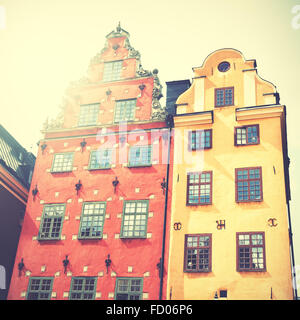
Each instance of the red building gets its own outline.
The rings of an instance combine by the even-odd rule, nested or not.
[[[22,231],[20,238],[8,299],[14,300],[27,299],[164,299],[166,280],[168,242],[167,235],[171,193],[171,185],[168,158],[172,159],[171,130],[166,122],[166,113],[160,102],[162,88],[157,75],[157,69],[150,73],[141,67],[139,52],[130,46],[129,34],[119,26],[107,36],[105,48],[91,60],[86,77],[73,84],[67,89],[62,110],[56,119],[45,124],[44,138],[40,143]]]

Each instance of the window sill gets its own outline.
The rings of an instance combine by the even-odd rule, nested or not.
[[[202,147],[204,148],[200,148],[196,149],[197,148],[193,149],[189,149],[188,151],[192,152],[197,151],[208,150],[213,148],[211,147]]]
[[[43,238],[37,237],[37,240],[42,242],[45,241],[58,241],[62,240],[60,237],[56,238]]]
[[[127,167],[130,168],[138,168],[147,167],[151,167],[152,166],[152,162],[151,164],[147,164],[135,165],[130,165],[129,163]]]
[[[103,170],[108,170],[112,168],[111,165],[110,167],[100,168],[89,168],[86,170],[90,171]]]
[[[101,240],[104,238],[102,236],[96,237],[82,237],[78,236],[77,239],[80,240],[84,241],[87,240]]]
[[[260,144],[258,141],[257,143],[253,143],[243,144],[235,144],[236,147],[250,146],[253,145],[259,145]]]
[[[212,205],[212,202],[208,203],[198,203],[194,204],[190,203],[186,203],[186,206],[203,206]]]
[[[241,270],[237,270],[237,272],[242,272],[240,273],[247,272],[252,272],[250,273],[255,272],[266,272],[267,271],[265,267],[264,269],[249,269]]]
[[[147,237],[146,236],[140,237],[129,237],[121,236],[120,234],[120,238],[121,240],[125,240],[129,239],[127,240],[138,239],[147,239]]]
[[[203,271],[195,270],[184,270],[184,273],[202,273],[200,274],[204,273],[207,274],[205,273],[209,273],[212,272],[211,268],[210,270]]]
[[[256,202],[254,203],[258,202],[262,202],[263,200],[264,199],[260,199],[256,200],[236,200],[236,203],[249,203]]]

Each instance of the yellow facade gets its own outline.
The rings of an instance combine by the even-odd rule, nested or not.
[[[177,98],[177,113],[174,117],[174,159],[172,208],[167,293],[168,299],[192,299],[203,300],[214,299],[216,294],[220,299],[220,290],[227,290],[227,299],[239,300],[244,299],[293,299],[293,291],[290,256],[289,233],[285,172],[286,172],[284,144],[285,138],[285,107],[279,104],[275,86],[258,77],[255,60],[246,60],[239,51],[232,49],[221,49],[208,56],[201,67],[193,68],[194,76],[191,87]],[[237,234],[243,232],[264,233],[264,270],[237,271],[238,251]],[[185,236],[189,234],[210,234],[211,238],[210,256],[211,268],[209,272],[191,272],[184,270],[185,248]],[[262,201],[236,202],[235,169],[261,167],[262,185]],[[212,171],[212,193],[211,204],[187,206],[187,173]],[[249,125],[259,125],[259,144],[236,146],[234,142],[235,136],[235,128]],[[190,151],[188,147],[190,131],[212,129],[212,148]],[[215,89],[233,87],[233,106],[215,107]],[[231,66],[225,73],[218,70],[219,64],[225,61]],[[217,228],[219,220],[223,220],[226,228]]]

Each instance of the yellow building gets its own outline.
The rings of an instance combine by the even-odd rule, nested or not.
[[[195,299],[200,300],[217,299],[260,299],[293,299],[296,292],[293,288],[292,268],[293,262],[293,248],[290,242],[289,187],[285,107],[279,103],[279,96],[274,85],[258,76],[255,60],[246,60],[239,51],[232,49],[222,49],[209,54],[201,67],[193,68],[194,76],[191,86],[179,96],[175,104],[176,110],[174,117],[174,154],[173,189],[167,293],[169,299]]]

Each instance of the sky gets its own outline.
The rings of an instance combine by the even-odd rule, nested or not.
[[[193,78],[192,67],[201,66],[208,54],[220,48],[234,48],[242,52],[246,59],[256,59],[258,72],[261,77],[275,84],[280,95],[281,101],[287,108],[287,125],[292,197],[291,206],[292,224],[299,286],[300,284],[300,217],[296,215],[300,208],[300,168],[295,164],[300,163],[300,136],[298,131],[300,112],[300,0],[209,0],[153,0],[149,1],[125,0],[106,1],[102,0],[0,0],[0,122],[27,150],[36,154],[38,141],[42,138],[41,129],[47,117],[53,118],[58,114],[64,93],[70,82],[78,80],[86,75],[90,60],[104,47],[106,35],[116,28],[117,24],[121,21],[121,27],[130,33],[130,45],[141,53],[142,67],[147,70],[159,69],[158,75],[166,93],[166,81],[189,79]],[[160,102],[164,103],[165,96]]]

